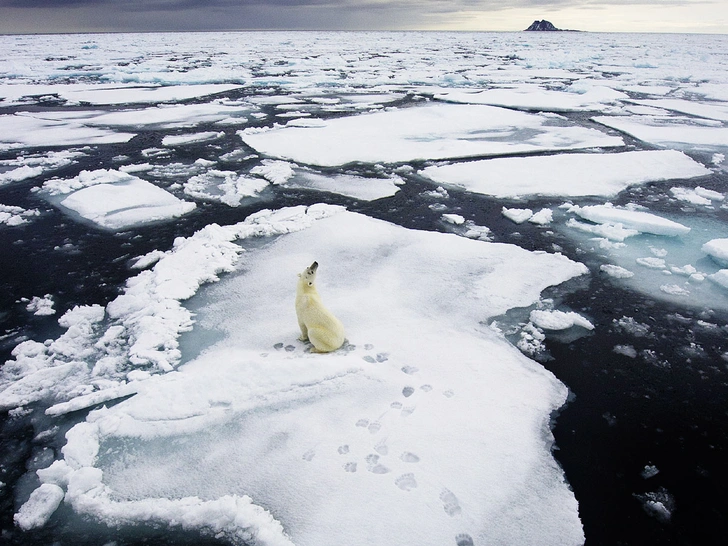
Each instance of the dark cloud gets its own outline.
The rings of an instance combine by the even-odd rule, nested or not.
[[[719,2],[725,0],[507,0],[319,0],[0,0],[0,33],[41,32],[217,30],[254,29],[404,29],[425,28],[454,21],[464,21],[463,12],[495,12],[518,7],[533,14],[530,18],[547,18],[557,10],[572,7],[590,7],[628,5],[652,6],[659,13],[659,6]],[[514,21],[514,30],[519,30],[530,24],[530,20]]]

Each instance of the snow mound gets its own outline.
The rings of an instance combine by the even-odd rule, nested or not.
[[[566,312],[558,310],[532,310],[529,316],[529,320],[538,327],[547,330],[564,330],[575,326],[579,326],[588,330],[593,330],[594,326],[591,322],[576,312]]]

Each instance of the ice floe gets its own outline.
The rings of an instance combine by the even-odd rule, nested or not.
[[[500,158],[427,167],[420,173],[438,184],[460,187],[472,192],[503,198],[512,198],[533,195],[563,196],[568,197],[596,195],[607,197],[613,196],[630,186],[655,181],[706,176],[711,171],[682,153],[674,150],[661,151],[638,151],[618,153],[575,153],[544,156],[511,158]]]
[[[715,126],[704,126],[695,124],[691,119],[666,118],[651,116],[596,116],[594,121],[632,136],[641,141],[661,146],[694,149],[704,147],[725,148],[728,141],[728,127],[724,127],[717,121]]]
[[[36,216],[40,215],[40,211],[36,209],[27,210],[20,207],[0,204],[0,225],[11,226],[17,226],[28,223]]]
[[[599,147],[622,146],[622,138],[607,135],[594,129],[575,126],[548,125],[548,117],[489,106],[445,104],[431,104],[421,106],[326,120],[320,127],[278,127],[268,130],[244,130],[239,133],[243,141],[260,153],[309,165],[334,166],[354,162],[393,163],[419,159],[440,159]]]
[[[545,89],[541,87],[532,85],[523,85],[504,88],[497,88],[480,91],[470,90],[450,90],[434,95],[436,99],[452,102],[471,104],[482,104],[527,110],[562,112],[575,111],[604,111],[616,102],[629,98],[626,94],[609,87],[593,87],[581,92],[558,91]]]
[[[69,210],[103,228],[117,230],[182,216],[197,207],[194,203],[180,200],[168,192],[146,181],[127,173],[110,170],[98,170],[94,171],[82,171],[78,176],[71,179],[56,179],[46,182],[41,189],[41,194],[47,196],[51,202],[65,210]]]
[[[78,310],[64,322],[72,329],[95,323],[103,330],[79,332],[64,358],[98,363],[100,347],[125,346],[132,363],[151,360],[120,340],[137,328],[136,341],[157,350],[187,326],[179,323],[163,335],[164,302],[192,296],[199,285],[240,259],[240,270],[222,281],[199,302],[199,329],[220,331],[221,340],[175,371],[136,382],[136,395],[108,409],[97,410],[68,433],[63,460],[38,473],[43,486],[17,516],[30,527],[49,516],[60,488],[75,511],[107,523],[144,521],[200,529],[238,543],[253,539],[256,544],[389,543],[449,543],[459,536],[522,544],[579,544],[584,542],[576,502],[550,452],[549,414],[564,403],[567,391],[549,372],[521,355],[500,335],[479,323],[513,307],[534,304],[543,288],[585,273],[585,267],[560,255],[528,252],[515,246],[474,241],[448,234],[415,231],[326,206],[262,212],[235,226],[208,228],[175,246],[151,270],[140,273],[105,312],[113,321],[103,327],[104,309]],[[298,340],[293,301],[296,271],[313,257],[321,263],[320,290],[346,326],[350,344],[335,354],[315,356]],[[10,370],[37,363],[25,379],[45,377],[52,351],[67,343],[59,341],[19,349]],[[232,243],[237,237],[290,232],[247,253]],[[63,381],[45,387],[45,396],[66,398],[82,394],[80,375],[69,381],[77,386],[63,394]],[[14,381],[2,394],[3,405],[16,398],[21,381]],[[463,474],[463,463],[485,459],[490,463]],[[376,526],[361,527],[362,506]],[[117,447],[129,445],[122,460],[112,456]]]

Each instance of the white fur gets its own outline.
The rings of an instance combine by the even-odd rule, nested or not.
[[[314,347],[311,352],[330,352],[336,350],[344,343],[345,337],[343,325],[323,304],[315,284],[316,273],[318,265],[315,261],[311,266],[305,269],[299,276],[295,306],[299,324],[302,334],[298,340],[305,341],[310,341]]]

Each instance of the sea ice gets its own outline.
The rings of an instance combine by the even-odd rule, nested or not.
[[[203,174],[192,176],[184,185],[184,192],[191,197],[206,200],[221,202],[233,207],[239,206],[244,199],[258,197],[260,193],[270,185],[265,178],[242,175],[232,171],[223,171],[212,169]]]
[[[608,87],[593,87],[582,93],[570,92],[568,88],[564,91],[549,90],[536,85],[521,85],[507,88],[490,89],[479,91],[454,89],[435,95],[436,99],[452,102],[471,104],[482,104],[527,110],[549,111],[556,112],[581,111],[603,111],[613,104],[628,98],[626,94]]]
[[[530,312],[529,320],[538,327],[545,330],[564,330],[575,326],[579,326],[588,330],[593,330],[594,326],[590,321],[574,311],[567,312],[558,310],[543,310],[537,309]]]
[[[502,215],[511,220],[517,224],[520,224],[528,220],[533,216],[533,211],[530,209],[526,209],[512,208],[502,207]]]
[[[28,223],[32,218],[40,215],[40,211],[36,209],[28,210],[15,206],[11,206],[0,204],[0,225],[12,226],[16,226]]]
[[[399,185],[404,182],[398,177],[381,178],[377,177],[364,177],[348,174],[320,174],[302,169],[297,171],[295,175],[286,181],[283,185],[289,188],[306,189],[330,192],[365,201],[371,201],[395,195],[400,190]]]
[[[162,145],[167,146],[182,146],[190,144],[194,144],[216,140],[224,137],[225,133],[223,132],[203,132],[190,134],[174,135],[167,135],[162,140]]]
[[[82,171],[76,178],[64,180],[58,179],[46,182],[43,186],[41,192],[46,194],[53,203],[73,212],[101,227],[116,230],[182,216],[195,208],[195,203],[180,200],[168,192],[148,182],[121,171],[104,170]]]
[[[384,163],[400,162],[418,159],[439,159],[598,147],[622,146],[622,138],[607,135],[597,130],[574,126],[561,127],[546,124],[548,117],[489,106],[444,104],[433,104],[326,120],[320,127],[278,127],[267,130],[244,130],[239,133],[244,142],[260,153],[306,164],[325,166],[343,165],[351,162]]]
[[[604,205],[578,206],[571,207],[571,211],[585,219],[598,224],[607,224],[637,231],[641,233],[648,233],[657,235],[678,236],[689,232],[690,228],[674,221],[643,211],[616,207],[609,203]]]
[[[474,241],[448,234],[410,230],[357,214],[318,207],[318,221],[308,222],[300,208],[263,212],[234,227],[206,229],[206,245],[229,245],[232,239],[259,233],[286,233],[277,226],[290,217],[297,229],[240,255],[240,268],[191,304],[198,310],[198,329],[219,331],[221,339],[176,371],[138,382],[136,395],[109,408],[98,409],[68,432],[63,461],[47,472],[38,471],[42,482],[64,488],[67,503],[80,513],[114,525],[139,521],[199,528],[236,543],[317,545],[324,544],[448,544],[467,534],[481,542],[517,544],[582,544],[584,539],[575,500],[550,452],[549,416],[566,401],[567,389],[546,370],[519,353],[500,335],[480,323],[511,308],[535,304],[544,288],[585,273],[587,268],[558,254],[532,253],[511,245]],[[348,346],[335,353],[316,356],[295,340],[298,335],[293,303],[297,270],[314,259],[320,262],[319,291],[347,328]],[[136,304],[109,306],[109,313],[134,317]],[[212,254],[191,259],[180,256],[179,270],[213,258]],[[164,275],[160,266],[175,254],[169,254],[152,268],[156,276]],[[178,297],[192,295],[197,286],[173,293]],[[488,460],[488,466],[471,465],[474,460]],[[124,457],[113,455],[121,447]]]
[[[723,238],[719,239],[713,239],[705,243],[702,247],[702,251],[707,254],[720,265],[724,267],[728,267],[728,238]]]
[[[469,191],[501,198],[514,198],[532,195],[562,196],[569,197],[595,195],[609,197],[617,194],[632,185],[678,178],[690,178],[708,175],[711,171],[682,153],[674,150],[660,151],[639,151],[616,153],[567,153],[545,156],[509,158],[500,158],[427,167],[420,173],[439,184],[460,187]]]
[[[702,126],[693,124],[689,119],[664,118],[651,116],[599,116],[592,119],[598,123],[630,135],[639,140],[656,145],[675,148],[676,147],[699,148],[708,147],[725,148],[728,141],[728,127],[718,126]]]
[[[54,146],[69,146],[87,144],[110,144],[127,142],[135,135],[131,133],[117,132],[109,129],[86,126],[80,119],[61,120],[50,118],[46,114],[22,112],[15,114],[0,115],[0,150],[4,150],[31,147]]]

